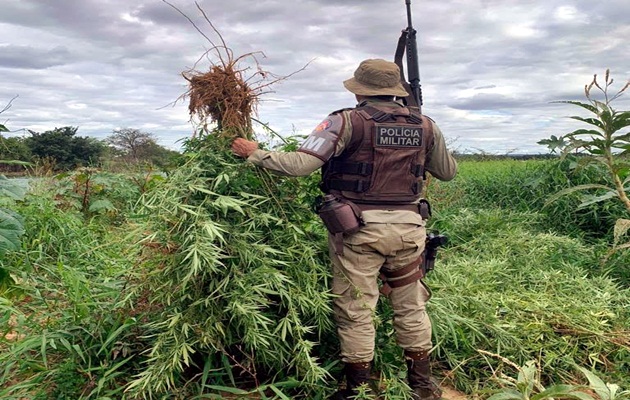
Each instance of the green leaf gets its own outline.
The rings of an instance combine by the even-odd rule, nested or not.
[[[275,386],[273,385],[271,385],[268,387],[282,399],[285,400],[290,400],[290,398],[285,395],[282,391]]]
[[[7,209],[0,208],[0,257],[7,251],[12,251],[19,250],[21,246],[20,237],[24,232],[23,219],[16,213]]]
[[[588,110],[595,114],[599,113],[598,112],[598,109],[594,106],[590,104],[576,101],[554,101],[551,103],[559,103],[570,104],[578,106]]]
[[[595,126],[601,129],[604,129],[604,124],[599,119],[593,118],[585,118],[577,116],[572,116],[569,118],[574,119]]]
[[[593,400],[592,397],[584,393],[576,392],[577,387],[570,385],[561,384],[559,385],[555,385],[547,389],[542,392],[531,397],[531,400],[539,400],[558,397],[567,398],[565,397],[576,398],[586,400]]]
[[[615,142],[619,141],[622,142],[626,142],[630,141],[630,132],[623,134],[622,135],[613,137],[613,141]]]
[[[23,200],[26,193],[28,189],[25,185],[18,183],[14,180],[9,179],[2,175],[0,175],[0,196],[6,196],[11,198],[15,200]]]
[[[574,136],[587,135],[603,137],[603,136],[602,132],[596,130],[590,129],[578,129],[566,135],[565,136],[565,137],[570,138],[574,137]]]
[[[206,385],[207,388],[218,391],[241,395],[239,394],[246,394],[251,393],[244,390],[226,386],[212,385]]]
[[[553,135],[548,139],[543,139],[537,142],[537,144],[547,146],[549,150],[553,153],[555,153],[556,149],[562,149],[566,146],[567,142],[566,142],[564,137],[562,136],[557,137]]]
[[[611,400],[610,391],[609,387],[596,375],[590,371],[582,367],[577,368],[585,375],[589,382],[589,387],[595,391],[599,397],[603,400]]]
[[[613,190],[611,190],[606,193],[602,195],[598,196],[587,196],[585,200],[580,204],[579,203],[578,209],[582,209],[591,205],[605,201],[610,199],[615,198],[618,196],[617,192]]]
[[[116,207],[109,200],[105,199],[98,199],[100,200],[96,200],[90,204],[89,208],[89,212],[94,212],[96,213],[104,211],[115,211]]]
[[[30,166],[33,164],[25,161],[15,160],[0,160],[0,163],[8,165],[13,165]]]
[[[580,185],[568,188],[560,191],[549,197],[545,203],[543,207],[546,207],[552,203],[556,201],[563,196],[579,191],[585,190],[598,189],[603,189],[608,191],[611,189],[605,185],[597,184],[583,184],[585,185]]]
[[[6,127],[5,125],[1,124],[0,125],[0,132],[7,132],[9,131]]]
[[[505,389],[504,391],[493,395],[486,400],[525,400],[525,397],[519,392],[515,390],[511,389]]]
[[[630,111],[626,111],[621,113],[614,116],[612,122],[611,120],[611,124],[612,132],[615,132],[628,126],[630,126]]]

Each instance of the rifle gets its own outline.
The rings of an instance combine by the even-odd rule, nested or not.
[[[408,96],[402,99],[405,104],[410,107],[416,107],[420,113],[423,102],[421,89],[417,46],[416,35],[416,30],[412,27],[411,4],[411,0],[405,0],[406,4],[407,18],[407,28],[403,30],[398,42],[397,48],[395,54],[395,62],[398,66],[400,70],[401,82],[409,94]],[[409,78],[409,83],[406,79],[402,63],[402,58],[406,51],[407,71]]]

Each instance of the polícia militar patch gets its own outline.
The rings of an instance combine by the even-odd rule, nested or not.
[[[422,146],[422,127],[415,125],[403,125],[381,124],[376,124],[374,129],[375,131],[375,147],[395,147],[414,148]]]

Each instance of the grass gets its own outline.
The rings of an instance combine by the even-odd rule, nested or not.
[[[0,330],[12,335],[0,341],[0,397],[8,399],[31,398],[87,399],[186,398],[258,398],[279,399],[294,398],[325,399],[334,389],[338,371],[337,344],[329,313],[327,252],[322,227],[310,210],[310,202],[317,193],[315,176],[307,179],[273,178],[211,147],[221,143],[191,143],[188,164],[141,190],[132,184],[114,185],[120,177],[81,171],[56,181],[46,181],[15,208],[24,217],[26,230],[21,251],[11,252],[0,261],[0,267],[10,272],[16,283],[0,297]],[[612,202],[604,208],[575,210],[580,198],[565,198],[550,208],[540,207],[558,186],[591,178],[549,161],[508,161],[462,162],[459,176],[452,182],[431,181],[428,192],[435,209],[431,227],[451,237],[427,281],[435,294],[428,307],[434,326],[434,362],[443,379],[468,392],[486,398],[503,385],[495,378],[509,368],[503,360],[522,366],[534,359],[539,368],[541,384],[586,383],[580,365],[607,381],[630,388],[630,296],[627,277],[628,253],[622,253],[601,264],[611,239],[607,226],[594,223],[613,217],[617,209]],[[376,366],[381,371],[386,399],[403,399],[406,394],[401,354],[395,343],[389,306],[380,304]],[[100,211],[83,207],[86,202],[108,200],[116,209]],[[78,193],[72,187],[88,173],[93,186]]]

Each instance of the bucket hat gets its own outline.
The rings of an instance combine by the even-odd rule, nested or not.
[[[409,95],[401,83],[400,72],[399,68],[395,63],[381,59],[369,59],[361,62],[359,66],[354,73],[353,77],[343,82],[345,88],[354,94],[366,96],[378,96],[385,95],[390,96],[405,97]]]

